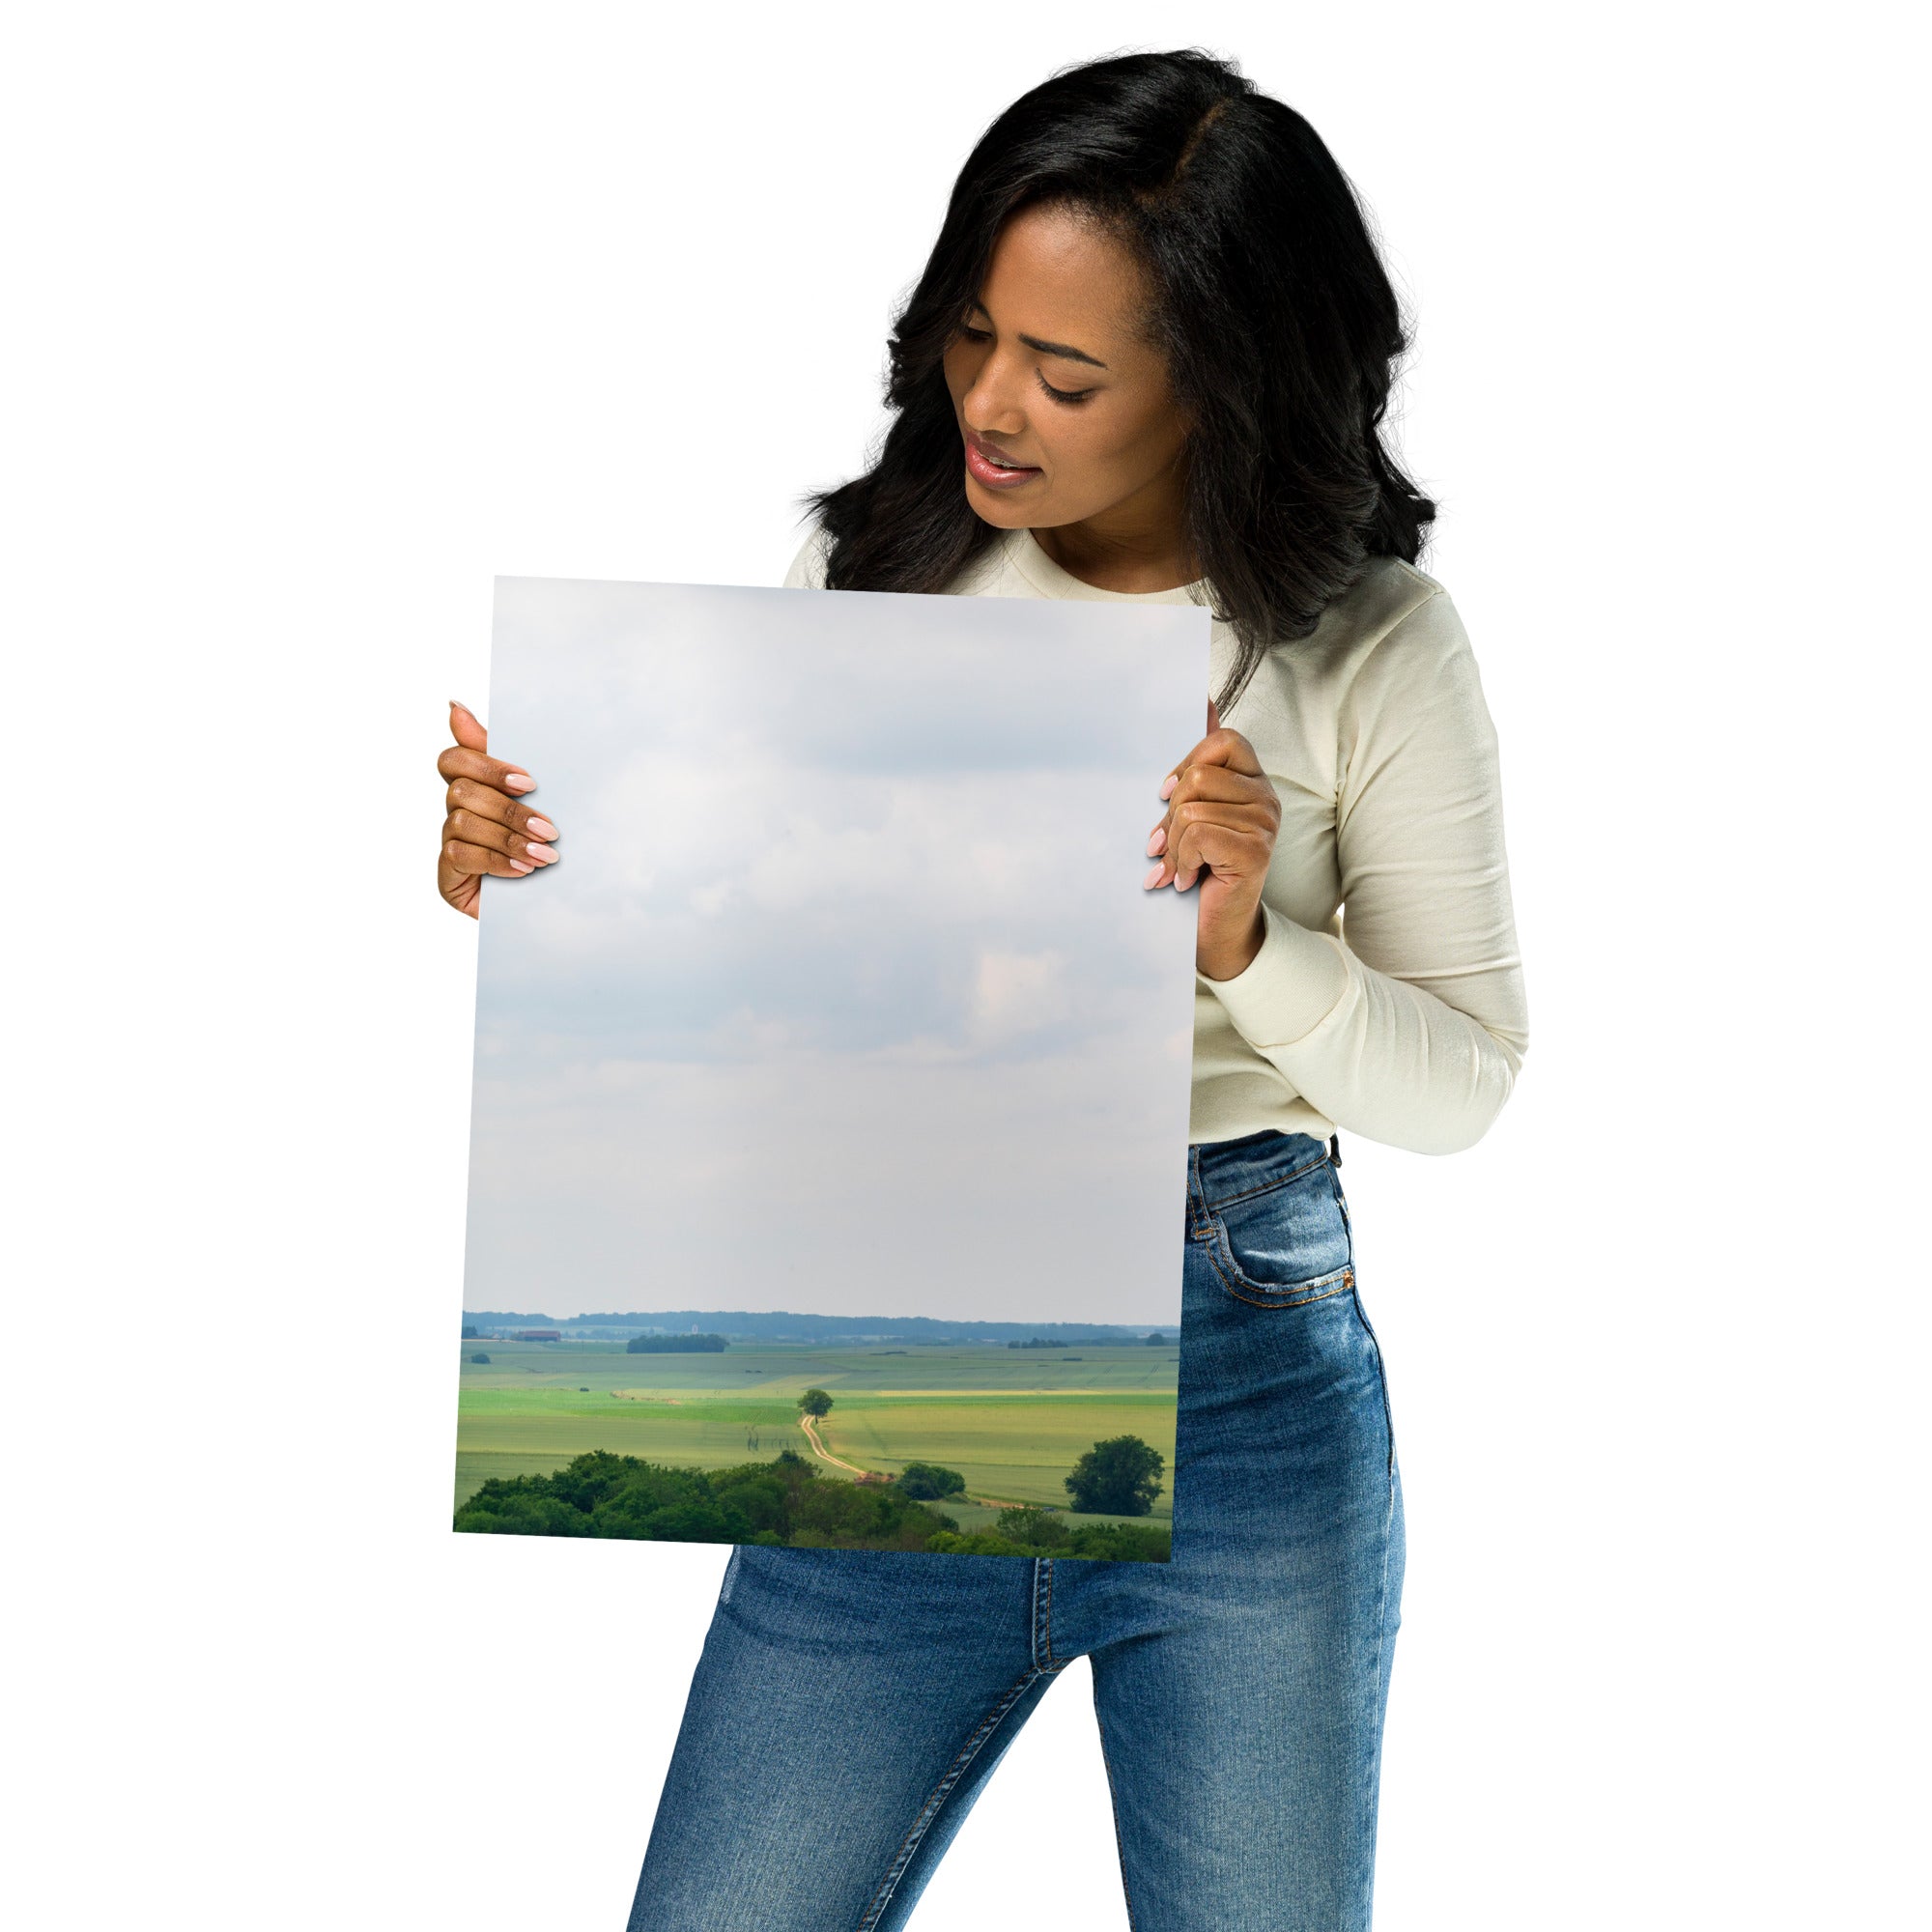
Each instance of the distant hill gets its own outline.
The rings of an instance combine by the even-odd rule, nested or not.
[[[783,1311],[765,1313],[685,1310],[585,1314],[566,1319],[531,1312],[463,1311],[462,1323],[481,1330],[556,1328],[565,1336],[627,1338],[641,1332],[687,1333],[694,1329],[737,1340],[823,1342],[887,1339],[929,1343],[960,1342],[997,1345],[1038,1338],[1094,1346],[1144,1345],[1149,1325],[950,1321],[924,1317],[828,1316]],[[1178,1323],[1153,1325],[1178,1333]]]

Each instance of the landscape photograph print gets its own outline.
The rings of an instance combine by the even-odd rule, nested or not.
[[[486,879],[481,907],[465,1288],[459,1341],[453,1527],[467,1533],[1166,1562],[1177,1499],[1174,1465],[1194,979],[1192,899],[1142,890],[1145,839],[1174,751],[1202,731],[1208,614],[1192,608],[499,578],[492,648],[491,752],[528,771],[559,860],[526,878]]]

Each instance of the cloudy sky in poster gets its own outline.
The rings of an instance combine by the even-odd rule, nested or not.
[[[534,802],[561,827],[561,863],[525,880],[485,882],[465,1306],[549,1313],[708,1308],[1010,1320],[1172,1321],[1178,1319],[1193,981],[1194,896],[1141,890],[1161,779],[1205,728],[1208,613],[1192,608],[503,578],[497,590],[490,748],[536,776]]]

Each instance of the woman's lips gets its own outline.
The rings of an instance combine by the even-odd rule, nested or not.
[[[970,435],[964,437],[966,464],[970,474],[984,486],[996,489],[1010,488],[1027,483],[1041,473],[1039,466],[1012,466]]]

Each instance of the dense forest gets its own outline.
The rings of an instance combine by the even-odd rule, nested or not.
[[[673,1467],[604,1451],[583,1454],[553,1474],[490,1479],[455,1513],[454,1529],[469,1533],[541,1535],[998,1555],[1042,1555],[1109,1560],[1168,1560],[1169,1533],[1152,1525],[1094,1522],[1070,1527],[1055,1511],[1012,1508],[1002,1513],[994,1529],[961,1533],[956,1520],[925,1505],[895,1483],[862,1486],[820,1476],[812,1464],[788,1450],[770,1461],[712,1471]],[[932,1471],[915,1488],[928,1488],[955,1472]]]
[[[628,1353],[659,1353],[724,1352],[730,1347],[725,1337],[715,1334],[690,1333],[640,1333],[630,1338],[626,1346]]]

